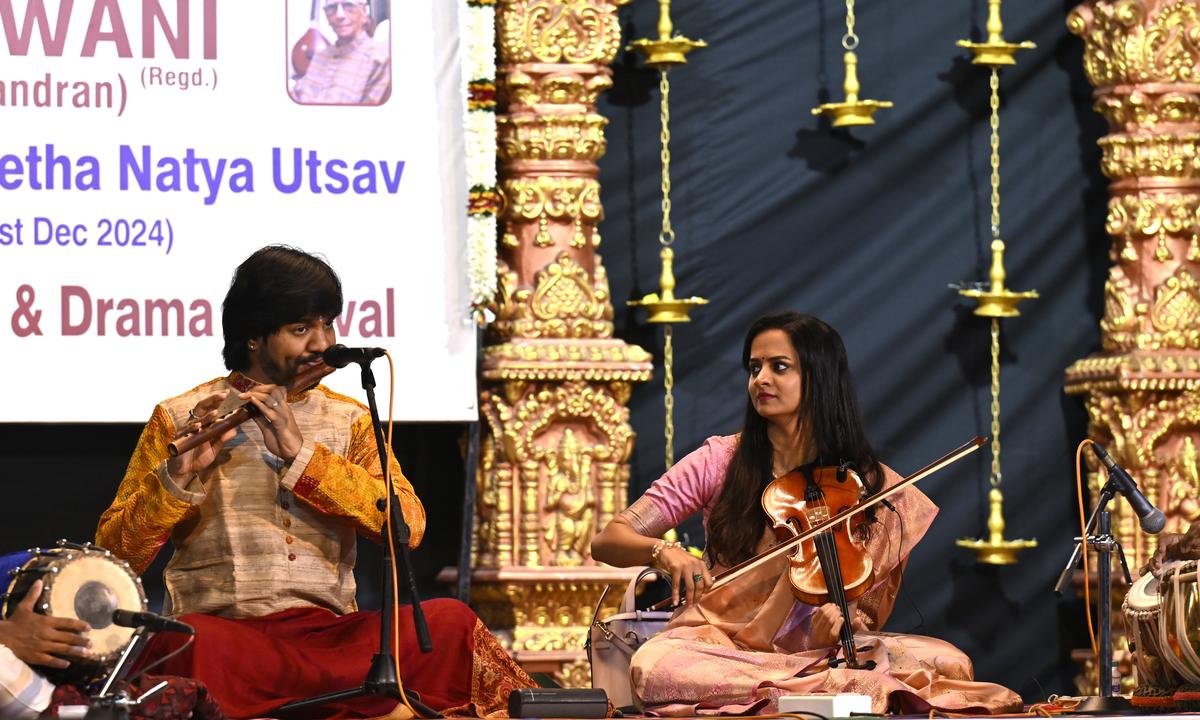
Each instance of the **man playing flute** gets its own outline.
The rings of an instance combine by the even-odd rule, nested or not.
[[[379,639],[379,612],[359,612],[355,600],[356,533],[378,541],[384,516],[375,503],[387,494],[368,408],[321,385],[289,394],[285,386],[300,373],[320,362],[323,351],[335,343],[333,320],[342,311],[343,297],[339,277],[324,260],[291,247],[269,246],[254,253],[238,267],[223,305],[224,362],[230,372],[158,404],[143,432],[113,503],[100,519],[96,541],[143,572],[169,539],[175,551],[165,570],[166,612],[196,627],[195,643],[155,671],[200,678],[230,717],[258,717],[291,700],[356,686],[365,678]],[[451,599],[423,602],[433,638],[434,654],[420,658],[410,612],[400,612],[398,658],[406,688],[418,691],[424,703],[445,713],[487,715],[503,709],[510,690],[533,685],[468,607]],[[222,405],[234,398],[254,404],[258,416],[172,458],[167,444],[217,420]],[[421,541],[426,521],[423,507],[389,451],[388,459],[413,548]],[[396,702],[382,696],[354,699],[338,710],[339,717],[384,715]],[[146,653],[158,658],[183,643],[176,636],[159,635]]]

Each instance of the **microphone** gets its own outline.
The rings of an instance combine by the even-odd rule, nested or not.
[[[1092,448],[1096,456],[1107,469],[1109,477],[1115,484],[1118,490],[1127,500],[1134,511],[1140,519],[1141,528],[1147,533],[1152,534],[1158,534],[1165,527],[1165,517],[1162,511],[1151,504],[1138,488],[1136,483],[1125,470],[1114,461],[1100,444],[1092,442]]]
[[[140,612],[118,609],[113,611],[112,622],[119,626],[133,628],[144,627],[152,631],[163,632],[176,632],[191,635],[195,635],[195,629],[190,625],[149,612]]]
[[[372,348],[368,347],[354,348],[339,344],[335,344],[323,352],[322,356],[325,364],[334,368],[342,368],[351,363],[358,363],[366,366],[375,358],[385,355],[385,350],[381,348]]]

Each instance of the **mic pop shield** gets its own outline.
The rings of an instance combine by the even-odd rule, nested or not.
[[[1114,482],[1119,492],[1125,496],[1131,507],[1139,518],[1142,529],[1147,533],[1154,534],[1161,532],[1165,525],[1165,517],[1162,511],[1154,506],[1149,501],[1139,490],[1136,483],[1128,473],[1114,461],[1100,444],[1092,442],[1092,448],[1096,456],[1106,468],[1109,476]]]
[[[143,627],[151,631],[164,632],[176,632],[191,635],[195,635],[195,629],[190,625],[149,612],[140,612],[118,609],[113,611],[112,619],[113,624],[124,627],[136,628]]]
[[[335,344],[323,352],[322,357],[325,364],[334,368],[342,368],[351,363],[368,364],[374,359],[385,355],[385,349],[366,347],[354,348],[339,344]]]

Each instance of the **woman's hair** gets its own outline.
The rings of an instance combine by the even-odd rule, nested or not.
[[[800,432],[809,433],[817,463],[824,465],[846,464],[858,472],[870,494],[881,490],[884,472],[867,439],[850,375],[845,347],[840,337],[832,327],[815,317],[794,312],[763,316],[752,325],[746,335],[741,363],[748,373],[752,342],[759,334],[776,328],[786,333],[797,355],[801,394],[798,412]],[[766,528],[766,517],[760,505],[761,492],[772,479],[772,446],[767,434],[768,422],[756,410],[747,393],[745,420],[739,443],[730,461],[725,481],[709,517],[707,540],[708,552],[714,562],[730,567],[751,557]]]
[[[293,247],[273,244],[256,251],[237,268],[223,304],[222,320],[224,339],[223,355],[226,367],[231,370],[245,370],[249,365],[248,341],[270,335],[286,324],[319,317],[331,320],[341,313],[343,305],[342,287],[338,276],[324,260]]]

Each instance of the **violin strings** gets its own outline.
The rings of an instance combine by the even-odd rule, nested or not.
[[[853,638],[845,592],[840,575],[840,561],[832,534],[828,531],[815,536],[814,543],[831,600],[837,605],[842,614],[843,622],[839,635],[848,661],[853,664],[857,664],[853,646]]]

